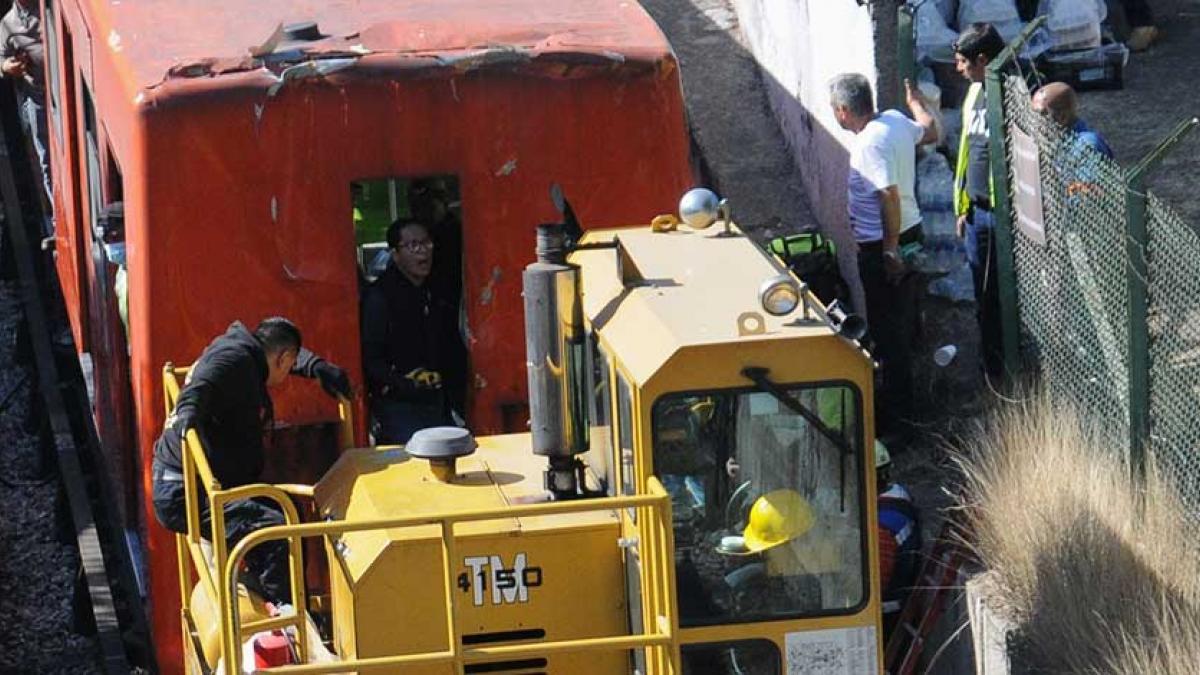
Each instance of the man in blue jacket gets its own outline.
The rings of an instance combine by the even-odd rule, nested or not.
[[[241,322],[235,322],[206,348],[189,373],[175,407],[155,445],[152,471],[154,512],[162,525],[175,532],[187,532],[187,516],[182,467],[183,439],[190,428],[198,432],[215,479],[226,489],[258,482],[265,463],[263,438],[273,421],[273,406],[268,390],[281,384],[291,374],[318,379],[328,395],[350,397],[352,391],[345,371],[301,347],[301,332],[288,319],[276,317],[263,320],[252,334]],[[279,540],[255,547],[245,556],[249,572],[244,582],[270,602],[291,603],[286,544]],[[231,548],[249,533],[261,528],[284,524],[284,514],[272,504],[251,500],[237,500],[224,506],[227,545]],[[201,524],[205,538],[212,536],[208,504],[201,496]]]

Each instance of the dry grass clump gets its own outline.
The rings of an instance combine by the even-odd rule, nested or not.
[[[1195,673],[1200,665],[1200,562],[1184,512],[1172,487],[1151,467],[1144,485],[1134,488],[1119,448],[1106,447],[1075,411],[1038,394],[995,415],[969,450],[959,455],[969,502],[964,507],[980,561],[998,575],[997,600],[1017,626],[1033,667],[1052,672],[1087,673]]]

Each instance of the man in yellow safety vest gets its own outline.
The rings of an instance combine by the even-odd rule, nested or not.
[[[962,106],[963,120],[955,176],[954,202],[957,216],[957,230],[960,237],[965,236],[967,257],[972,270],[984,365],[990,375],[998,375],[1002,373],[1003,359],[995,244],[993,234],[994,189],[990,161],[990,139],[984,81],[988,64],[1003,50],[1005,43],[994,27],[987,23],[974,23],[965,29],[953,45],[956,69],[970,84]]]

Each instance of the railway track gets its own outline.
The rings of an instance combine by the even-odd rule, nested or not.
[[[95,636],[98,671],[108,674],[155,671],[140,589],[124,531],[117,515],[112,485],[104,462],[83,374],[73,344],[62,336],[68,335],[52,253],[42,248],[42,211],[36,182],[23,137],[11,87],[7,82],[0,83],[0,211],[7,250],[4,259],[14,268],[33,368],[32,389],[47,462],[53,464],[66,496],[64,526],[78,547],[80,573],[73,600],[76,631]]]

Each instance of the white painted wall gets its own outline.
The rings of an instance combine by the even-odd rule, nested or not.
[[[843,274],[853,289],[857,307],[862,307],[853,243],[846,216],[847,144],[852,135],[839,127],[829,105],[828,84],[835,75],[846,72],[862,73],[875,84],[878,80],[876,30],[869,4],[859,6],[856,0],[731,0],[738,14],[741,29],[762,70],[768,98],[803,177],[805,190],[813,212],[824,230],[838,242]]]

